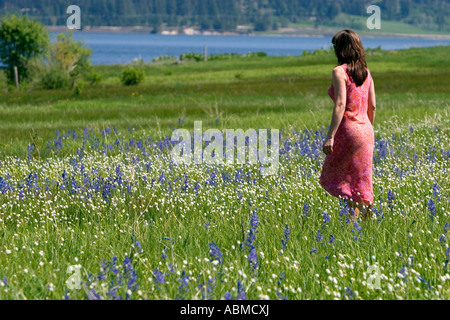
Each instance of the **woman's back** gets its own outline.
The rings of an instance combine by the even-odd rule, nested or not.
[[[347,96],[346,103],[346,108],[344,113],[344,117],[364,124],[369,121],[367,114],[369,96],[369,92],[372,80],[371,74],[367,68],[367,76],[364,82],[361,86],[357,86],[355,82],[352,77],[348,75],[347,70],[347,64],[340,65],[344,70],[347,76],[346,89]],[[332,84],[328,91],[328,93],[332,100],[335,101],[334,92],[334,88]]]

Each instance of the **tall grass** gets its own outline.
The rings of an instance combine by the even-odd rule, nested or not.
[[[449,299],[450,293],[448,263],[450,256],[448,241],[450,202],[448,172],[450,153],[448,90],[449,56],[442,53],[449,48],[432,48],[380,53],[369,57],[369,67],[375,80],[377,96],[376,133],[374,168],[375,217],[371,220],[352,223],[345,202],[327,195],[317,182],[323,158],[321,147],[333,106],[326,94],[334,61],[333,56],[272,57],[187,63],[175,66],[147,66],[145,82],[133,89],[113,84],[119,72],[113,67],[97,67],[107,81],[104,87],[86,88],[78,98],[69,91],[21,91],[1,94],[0,229],[0,299],[379,299]],[[262,177],[257,165],[173,165],[171,134],[174,128],[192,129],[195,120],[203,120],[203,128],[281,128],[280,168],[275,176]],[[79,289],[65,282],[74,274],[69,267],[80,269]],[[173,75],[165,75],[164,70],[173,70]],[[234,76],[235,72],[242,72],[241,79]]]

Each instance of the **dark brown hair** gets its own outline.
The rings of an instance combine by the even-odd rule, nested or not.
[[[344,29],[336,34],[332,39],[332,42],[339,65],[346,64],[348,65],[347,69],[347,73],[355,82],[357,86],[361,86],[367,78],[367,67],[364,48],[360,39],[356,32],[348,29]]]

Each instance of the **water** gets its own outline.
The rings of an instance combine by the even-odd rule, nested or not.
[[[312,51],[316,49],[327,49],[331,44],[331,37],[304,37],[282,36],[253,36],[197,35],[171,35],[149,34],[125,34],[103,33],[74,33],[74,39],[82,39],[86,45],[92,49],[92,64],[109,64],[128,63],[139,57],[149,63],[153,58],[164,55],[179,57],[182,53],[191,52],[203,53],[206,44],[208,54],[231,53],[245,54],[251,52],[264,51],[267,55],[278,56],[298,56],[305,50]],[[384,49],[403,49],[411,47],[424,47],[442,45],[450,45],[450,39],[437,40],[418,38],[362,38],[364,48],[375,48],[380,46]],[[52,33],[52,40],[56,38],[56,33]]]

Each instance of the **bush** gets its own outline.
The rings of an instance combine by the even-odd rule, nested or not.
[[[247,54],[247,57],[266,57],[267,55],[266,53],[262,51],[257,51],[259,52],[251,52]]]
[[[74,86],[74,94],[77,96],[79,96],[82,92],[85,84],[84,81],[80,80],[76,82]]]
[[[164,55],[163,56],[159,56],[152,59],[152,62],[167,62],[165,61],[172,62],[177,61],[177,58],[172,56]]]
[[[69,85],[69,79],[68,75],[64,70],[57,68],[50,68],[45,70],[44,70],[40,78],[40,83],[44,89],[49,89],[49,90],[65,88]]]
[[[84,77],[87,82],[92,86],[99,84],[103,80],[102,75],[96,72],[92,71],[91,71]]]
[[[138,84],[144,79],[145,75],[144,71],[141,68],[129,66],[123,70],[121,76],[120,75],[120,80],[124,85],[128,86],[132,85],[136,85]]]
[[[192,53],[185,53],[179,56],[181,61],[188,60],[203,61],[204,59],[204,54],[194,53],[190,52]]]

